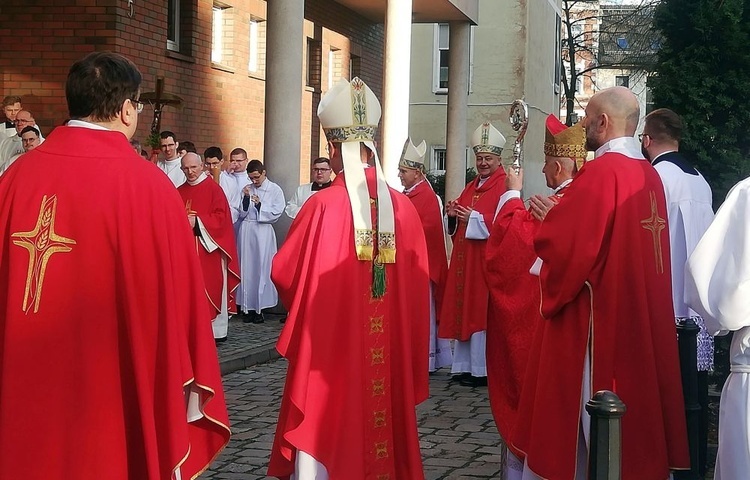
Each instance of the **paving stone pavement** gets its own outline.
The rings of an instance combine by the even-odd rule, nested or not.
[[[482,479],[499,478],[500,462],[500,439],[491,415],[486,388],[473,389],[449,382],[449,369],[443,369],[430,377],[431,397],[417,408],[418,422],[426,480],[449,479]],[[286,360],[278,359],[224,376],[224,387],[232,425],[233,436],[229,445],[200,479],[236,479],[251,480],[271,478],[265,476],[275,429],[286,370]]]

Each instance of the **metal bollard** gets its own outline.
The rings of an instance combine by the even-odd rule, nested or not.
[[[687,425],[688,442],[691,466],[690,470],[680,471],[674,471],[674,480],[699,480],[699,437],[701,405],[698,400],[697,353],[697,335],[700,329],[692,319],[687,318],[677,324],[680,365]]]
[[[620,480],[621,476],[621,417],[626,413],[626,406],[614,392],[604,390],[596,393],[587,403],[585,408],[591,417],[590,436],[590,445],[588,475],[588,480]]]

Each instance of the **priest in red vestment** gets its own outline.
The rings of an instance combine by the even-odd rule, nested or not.
[[[524,375],[534,331],[542,319],[539,310],[540,297],[538,277],[528,272],[536,259],[533,240],[542,221],[526,208],[520,194],[523,182],[523,170],[517,174],[511,167],[507,173],[506,185],[508,189],[501,197],[486,249],[485,273],[490,295],[490,308],[487,327],[487,361],[489,397],[494,419],[503,440],[511,449],[507,463],[506,479],[511,480],[521,479],[523,464],[518,458],[519,452],[512,451],[511,435],[515,424]],[[580,164],[586,158],[585,133],[581,125],[568,128],[551,114],[547,119],[544,148],[545,160],[542,170],[548,187],[554,190],[554,194],[547,198],[556,203],[562,198]]]
[[[689,468],[686,428],[671,295],[669,238],[664,190],[658,174],[640,152],[640,146],[633,136],[640,116],[637,98],[626,88],[616,87],[597,93],[586,106],[586,148],[596,151],[594,160],[587,162],[556,207],[552,208],[540,226],[533,245],[539,258],[532,270],[540,274],[542,324],[535,333],[522,392],[516,426],[511,438],[514,447],[525,456],[524,478],[571,479],[585,474],[590,420],[582,405],[597,391],[610,390],[616,393],[628,408],[622,419],[622,480],[667,480],[671,469]]]
[[[188,180],[177,189],[182,198],[195,238],[195,247],[201,262],[204,278],[214,338],[218,342],[227,341],[229,313],[234,313],[234,290],[238,287],[240,280],[232,218],[226,196],[221,186],[209,176],[202,170],[203,166],[200,158],[197,154],[189,152],[182,157],[181,167]]]
[[[71,66],[65,90],[72,121],[52,132],[47,141],[15,162],[0,179],[0,236],[5,239],[0,251],[0,479],[60,479],[157,480],[196,478],[229,441],[229,428],[216,351],[211,333],[201,270],[182,202],[172,184],[157,167],[135,154],[127,139],[137,130],[141,76],[134,64],[121,55],[96,51]]]
[[[505,172],[502,166],[501,152],[506,140],[499,131],[489,123],[484,123],[472,134],[472,143],[476,159],[477,177],[467,185],[457,200],[447,202],[448,229],[453,238],[453,248],[444,295],[439,316],[441,320],[438,332],[440,338],[456,339],[452,369],[453,378],[463,385],[475,387],[487,385],[485,351],[487,317],[489,304],[489,293],[484,276],[485,249],[500,196],[505,192]]]
[[[268,475],[299,480],[402,479],[419,480],[424,478],[417,428],[415,407],[428,397],[427,351],[429,335],[429,272],[425,239],[418,214],[407,197],[387,187],[373,141],[380,115],[380,106],[373,93],[358,77],[350,83],[342,78],[321,100],[317,114],[328,138],[332,168],[339,173],[331,186],[307,199],[273,261],[272,278],[289,315],[276,347],[289,363]]]
[[[447,260],[447,237],[443,221],[443,209],[442,204],[425,175],[424,159],[426,151],[426,144],[424,140],[416,148],[410,139],[407,139],[398,168],[400,181],[404,187],[404,193],[412,202],[420,217],[427,244],[429,263],[430,285],[430,316],[429,373],[452,364],[452,353],[450,340],[438,338],[437,333],[438,320],[437,315],[443,296],[448,267]]]

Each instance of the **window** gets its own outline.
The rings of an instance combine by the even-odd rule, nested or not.
[[[431,149],[431,164],[432,170],[442,171],[446,171],[446,148],[443,146],[432,146]]]
[[[578,39],[578,37],[582,35],[584,30],[583,25],[580,23],[572,23],[570,26],[571,31],[571,35],[574,39]]]
[[[266,30],[266,23],[263,19],[252,18],[249,24],[249,54],[248,71],[253,74],[259,75],[263,76],[265,69],[265,52]]]
[[[180,51],[180,0],[168,0],[168,14],[167,19],[168,23],[167,28],[167,49],[174,51]]]
[[[625,75],[617,75],[619,76],[615,76],[615,86],[622,86],[628,88],[629,88],[629,76]]]
[[[562,65],[563,61],[562,56],[561,33],[561,19],[559,15],[555,15],[555,30],[554,59],[554,69],[553,88],[553,92],[555,95],[559,95],[561,90],[562,76]]]
[[[224,10],[221,6],[214,5],[212,12],[213,17],[212,20],[212,27],[213,31],[211,59],[213,63],[222,63],[223,55],[223,34],[224,30],[223,21],[223,14]]]
[[[309,87],[320,88],[321,84],[321,57],[322,53],[321,42],[312,38],[307,38],[306,74],[306,85]]]
[[[448,24],[438,24],[436,30],[436,46],[435,57],[433,91],[436,93],[446,93],[448,88],[449,72],[449,34],[450,32]]]
[[[435,24],[434,35],[433,76],[433,93],[444,94],[448,92],[449,74],[449,44],[450,28],[448,24]],[[469,92],[472,92],[473,62],[473,50],[474,26],[470,26],[469,51]]]
[[[350,59],[349,66],[350,78],[359,77],[361,74],[361,57],[357,55],[351,54]]]

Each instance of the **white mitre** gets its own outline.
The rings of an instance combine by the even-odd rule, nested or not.
[[[505,137],[489,122],[485,122],[476,129],[472,135],[471,140],[471,144],[475,154],[482,153],[490,153],[500,156],[506,141]]]
[[[395,263],[395,222],[392,202],[375,147],[374,140],[381,114],[380,103],[370,88],[360,78],[356,77],[349,82],[342,78],[330,89],[320,101],[317,114],[327,138],[330,142],[341,143],[341,152],[344,168],[344,178],[351,204],[355,232],[354,239],[358,260],[371,261],[374,255],[374,233],[378,232],[377,256],[376,263]],[[373,228],[371,212],[370,197],[360,153],[360,141],[374,153],[377,179],[377,208],[378,218],[377,225]]]
[[[423,172],[425,171],[425,157],[427,146],[424,140],[417,146],[415,147],[411,139],[408,137],[404,146],[399,164],[400,167],[419,170]]]

